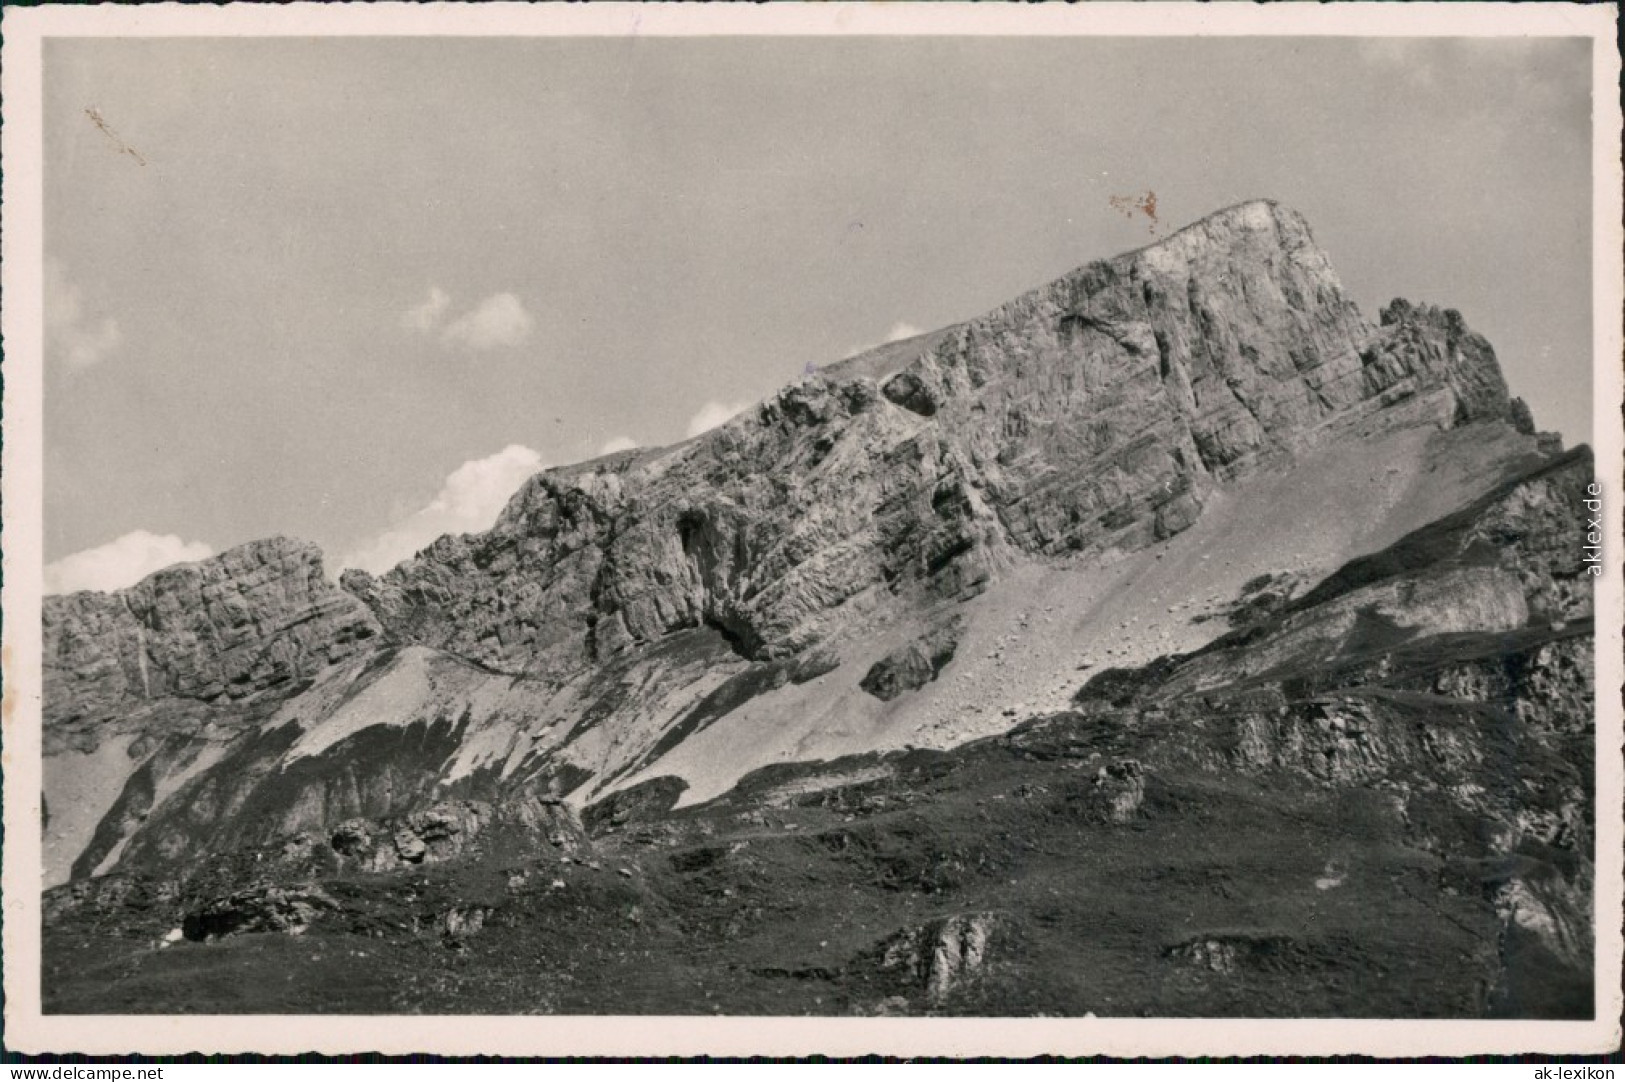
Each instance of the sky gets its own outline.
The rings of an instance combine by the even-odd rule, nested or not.
[[[618,448],[678,442],[857,348],[965,320],[1087,262],[1148,243],[1150,222],[1120,206],[1149,191],[1168,230],[1240,200],[1272,197],[1302,212],[1367,317],[1396,295],[1455,308],[1495,345],[1513,391],[1570,444],[1590,440],[1590,40],[1580,39],[644,38],[52,39],[45,48],[45,533],[48,590],[123,587],[158,567],[275,534],[317,542],[330,566],[384,570],[444,533],[484,530],[530,473]]]

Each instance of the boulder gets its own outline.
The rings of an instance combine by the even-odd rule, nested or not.
[[[953,659],[965,627],[964,618],[956,615],[933,626],[923,634],[890,652],[872,665],[860,682],[862,689],[882,700],[891,700],[909,691],[916,690],[933,681]]]
[[[187,915],[182,927],[185,938],[195,941],[205,941],[231,935],[272,932],[296,935],[303,934],[312,922],[322,915],[339,909],[339,903],[318,887],[312,885],[288,886],[259,886],[241,890],[209,902]]]

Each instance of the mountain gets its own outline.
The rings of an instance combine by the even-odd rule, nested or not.
[[[383,576],[348,571],[333,586],[314,548],[278,538],[160,572],[128,591],[45,599],[47,883],[47,998],[67,1009],[205,1009],[163,983],[186,947],[137,965],[142,977],[97,984],[73,953],[121,936],[262,945],[212,953],[222,971],[290,963],[276,930],[388,941],[361,970],[382,989],[416,966],[405,1000],[360,990],[351,1006],[302,982],[285,1009],[516,1009],[443,975],[445,947],[521,999],[517,956],[572,979],[535,992],[530,1009],[935,1011],[1247,1013],[1566,1014],[1589,1002],[1591,597],[1578,561],[1590,452],[1562,452],[1508,393],[1492,348],[1453,311],[1395,300],[1370,324],[1347,298],[1301,216],[1270,201],[1225,209],[1149,247],[1086,266],[987,315],[829,366],[698,439],[542,472],[523,485],[488,533],[444,538]],[[1110,975],[1111,1004],[1075,986],[1078,923],[1102,903],[1118,916],[1088,961]],[[1331,973],[1338,992],[1311,1001],[1287,990]],[[1096,860],[1125,892],[1090,898]],[[710,962],[675,946],[688,935],[719,949]],[[1426,978],[1393,969],[1442,950]],[[577,932],[564,944],[535,938],[561,921]],[[250,994],[223,1009],[276,1009]],[[659,973],[627,972],[654,951]]]

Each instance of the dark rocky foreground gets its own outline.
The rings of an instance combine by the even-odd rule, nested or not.
[[[164,871],[113,873],[47,894],[46,1009],[63,1012],[464,1012],[1462,1017],[1591,1017],[1593,638],[1587,581],[1571,572],[1568,546],[1592,462],[1583,450],[1545,464],[1299,596],[1260,606],[1258,583],[1231,609],[1236,628],[1199,652],[1093,676],[1066,712],[1023,720],[1006,734],[952,750],[863,755],[759,771],[719,800],[674,810],[685,784],[660,777],[576,812],[557,800],[494,805],[452,800],[389,822],[350,821]],[[1511,610],[1497,630],[1447,630],[1463,605]]]
[[[1367,324],[1297,214],[1260,201],[1222,211],[1146,249],[1092,264],[978,319],[834,365],[697,440],[543,472],[522,487],[489,533],[444,538],[386,575],[327,578],[315,547],[277,538],[162,571],[127,591],[46,599],[44,1005],[52,1012],[924,1013],[1415,1017],[1590,1017],[1594,721],[1592,599],[1581,559],[1590,452],[1563,452],[1508,394],[1492,349],[1454,312],[1396,300]]]

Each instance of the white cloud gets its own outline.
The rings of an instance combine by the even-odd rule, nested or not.
[[[535,319],[517,296],[507,291],[489,296],[446,323],[452,304],[452,297],[438,286],[430,286],[425,299],[402,314],[402,325],[408,330],[424,334],[438,333],[442,343],[483,351],[504,346],[518,345],[530,337],[535,325]]]
[[[639,444],[629,437],[623,435],[612,438],[601,447],[597,453],[599,457],[619,452],[638,448]]]
[[[852,357],[876,348],[881,345],[904,340],[925,333],[924,329],[904,321],[897,321],[890,329],[881,341],[868,343],[852,347],[844,354],[844,358]]]
[[[438,286],[431,286],[424,301],[403,314],[402,322],[407,329],[425,333],[432,331],[439,323],[450,303],[450,296]]]
[[[381,574],[411,556],[444,534],[460,534],[490,529],[504,506],[524,481],[544,467],[539,452],[515,443],[486,458],[465,462],[447,477],[435,499],[371,541],[344,555],[339,566]]]
[[[157,535],[145,530],[136,530],[103,545],[73,554],[47,565],[44,570],[44,589],[47,594],[58,594],[86,590],[111,591],[134,585],[153,572],[176,563],[206,559],[215,553],[210,546],[201,542],[188,542],[175,535]]]
[[[447,343],[462,344],[476,350],[486,350],[498,347],[518,345],[529,337],[534,328],[534,319],[517,297],[511,293],[504,292],[490,296],[447,326],[441,337]]]
[[[105,359],[122,342],[121,334],[116,320],[110,317],[97,319],[87,314],[80,290],[69,279],[61,265],[55,261],[47,261],[44,300],[45,349],[71,369],[86,369]]]
[[[687,437],[693,437],[716,427],[722,424],[753,404],[747,401],[727,402],[712,400],[704,404],[690,419],[687,426]]]

